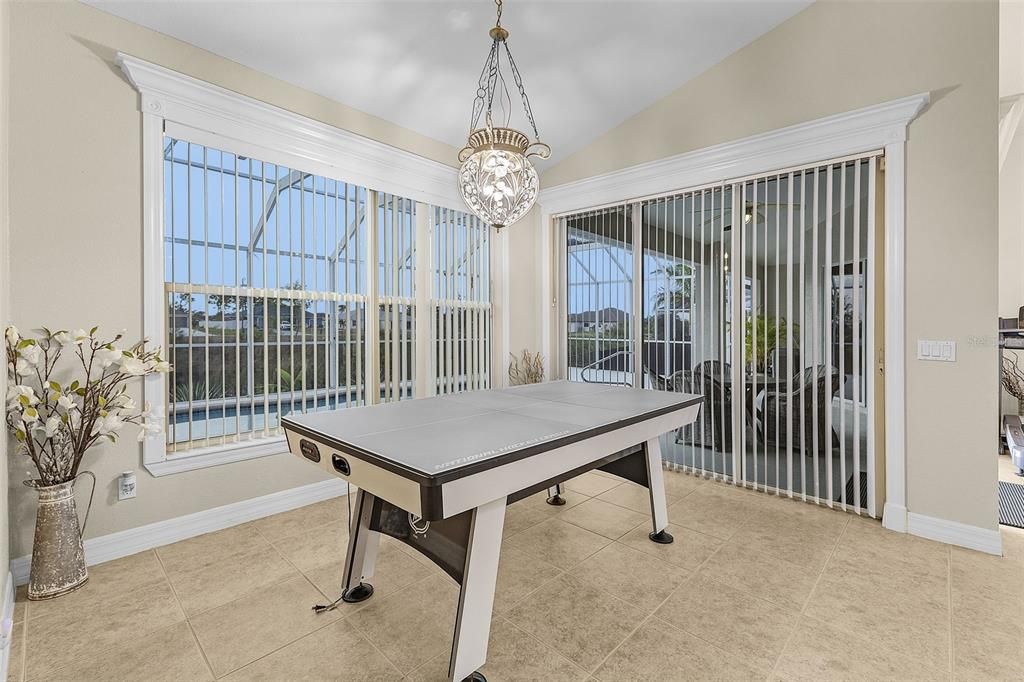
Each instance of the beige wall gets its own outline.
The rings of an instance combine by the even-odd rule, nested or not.
[[[9,278],[8,240],[8,155],[9,105],[10,7],[4,2],[0,7],[0,328],[6,327],[9,310],[8,294]],[[6,431],[0,439],[0,605],[5,594],[10,554],[8,496],[8,440]],[[0,374],[0,396],[6,396],[7,388],[6,364]]]
[[[539,258],[540,220],[539,208],[534,207],[521,221],[506,230],[509,241],[509,281],[510,285],[509,316],[510,321],[509,352],[518,356],[525,349],[535,352],[541,351],[541,317],[543,308],[541,300],[540,281],[542,270]],[[502,364],[507,372],[509,358],[505,357]]]
[[[111,330],[127,328],[129,337],[141,337],[141,124],[137,94],[112,62],[115,52],[122,51],[325,122],[449,164],[455,159],[455,149],[274,79],[152,31],[131,24],[75,2],[20,2],[10,5],[12,36],[10,165],[18,171],[10,181],[12,320],[20,327],[76,327],[97,324]],[[320,474],[285,454],[155,479],[141,469],[139,449],[131,433],[121,442],[88,455],[83,466],[98,473],[99,487],[87,536],[97,536],[313,482]],[[20,483],[31,475],[26,458],[11,459],[12,557],[30,552],[35,502]],[[139,470],[138,498],[117,503],[115,479],[120,470]],[[50,281],[75,283],[48,290]]]
[[[818,2],[544,173],[541,181],[547,187],[821,117],[929,90],[933,102],[910,127],[907,149],[907,451],[909,511],[986,528],[996,527],[996,474],[997,364],[992,340],[997,312],[997,181],[996,154],[998,5],[994,2]],[[959,346],[956,364],[918,362],[914,352],[916,338],[956,340]]]

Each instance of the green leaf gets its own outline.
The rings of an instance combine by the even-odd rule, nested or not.
[[[24,406],[29,406],[29,397],[25,395],[19,395],[18,399],[20,403]]]
[[[80,384],[78,380],[74,380],[71,385],[70,388],[71,391],[75,391],[79,388]]]
[[[75,390],[75,394],[81,397],[85,397],[87,392],[85,388],[77,388],[79,389]]]
[[[25,441],[27,436],[25,432],[20,430],[16,430],[15,432],[15,436],[17,440],[23,442]]]
[[[98,397],[98,402],[101,407],[105,406],[105,405],[107,401],[105,397],[101,395],[101,396]]]
[[[59,383],[54,381],[50,381],[48,385],[49,385],[50,389],[57,393],[62,393],[62,388]]]
[[[98,330],[98,326],[95,326],[89,330],[91,331],[89,332],[90,336],[94,335],[97,330]]]
[[[36,340],[26,338],[21,340],[16,347],[18,349],[22,349],[36,344]]]

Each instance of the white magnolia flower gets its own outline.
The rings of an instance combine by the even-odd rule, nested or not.
[[[22,420],[27,424],[31,424],[39,420],[39,416],[38,411],[32,407],[28,407],[23,410],[22,416]]]
[[[32,406],[38,404],[39,400],[32,387],[24,385],[13,385],[8,388],[7,401],[9,407],[13,407],[26,402],[22,400],[22,396],[27,399],[27,405]]]
[[[132,397],[126,394],[122,394],[113,400],[113,407],[122,411],[134,411],[137,407],[137,405]]]
[[[67,345],[73,342],[71,335],[65,331],[57,331],[53,336],[54,341],[61,345]]]
[[[98,363],[99,369],[103,370],[121,360],[123,356],[122,351],[116,347],[111,349],[103,348],[98,349],[93,356],[94,362]]]
[[[90,334],[85,330],[80,328],[71,332],[71,338],[72,342],[77,344],[81,344],[90,339]]]
[[[17,327],[13,325],[8,326],[5,332],[5,337],[8,343],[12,345],[16,345],[20,340],[20,336]]]
[[[159,424],[146,422],[140,425],[140,429],[137,440],[141,442],[145,441],[147,438],[160,433],[162,430]]]
[[[124,356],[121,362],[121,368],[123,372],[133,376],[143,376],[149,371],[145,362],[137,358]]]
[[[43,359],[43,353],[41,347],[35,343],[18,350],[19,359],[23,359],[31,368],[35,366]]]
[[[70,412],[75,409],[77,409],[77,405],[72,398],[66,395],[61,395],[57,401],[59,406]]]
[[[93,427],[93,434],[105,435],[116,432],[122,428],[124,423],[120,416],[110,412],[107,416],[97,419]]]
[[[162,373],[166,373],[170,371],[171,367],[169,362],[165,361],[157,361],[153,366],[154,371]]]
[[[48,438],[52,438],[60,428],[62,424],[61,419],[55,416],[52,416],[46,420],[44,429],[45,437]]]

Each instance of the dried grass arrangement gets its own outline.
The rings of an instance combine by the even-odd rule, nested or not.
[[[541,353],[532,353],[524,348],[519,357],[510,354],[511,361],[509,365],[508,374],[511,385],[520,385],[540,383],[544,378],[544,372],[543,359]]]

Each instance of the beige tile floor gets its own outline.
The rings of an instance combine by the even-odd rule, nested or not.
[[[646,493],[635,485],[593,472],[570,482],[566,507],[550,507],[540,495],[509,507],[486,673],[490,680],[982,680],[1024,680],[1024,532],[1005,529],[1006,558],[993,557],[882,530],[878,522],[674,473],[665,474],[674,544],[665,546],[647,541]],[[344,501],[333,500],[93,567],[86,588],[53,602],[28,603],[19,591],[10,680],[157,680],[248,679],[439,680],[445,677],[457,588],[448,577],[396,541],[383,543],[372,600],[318,616],[309,607],[336,594],[346,536]]]

